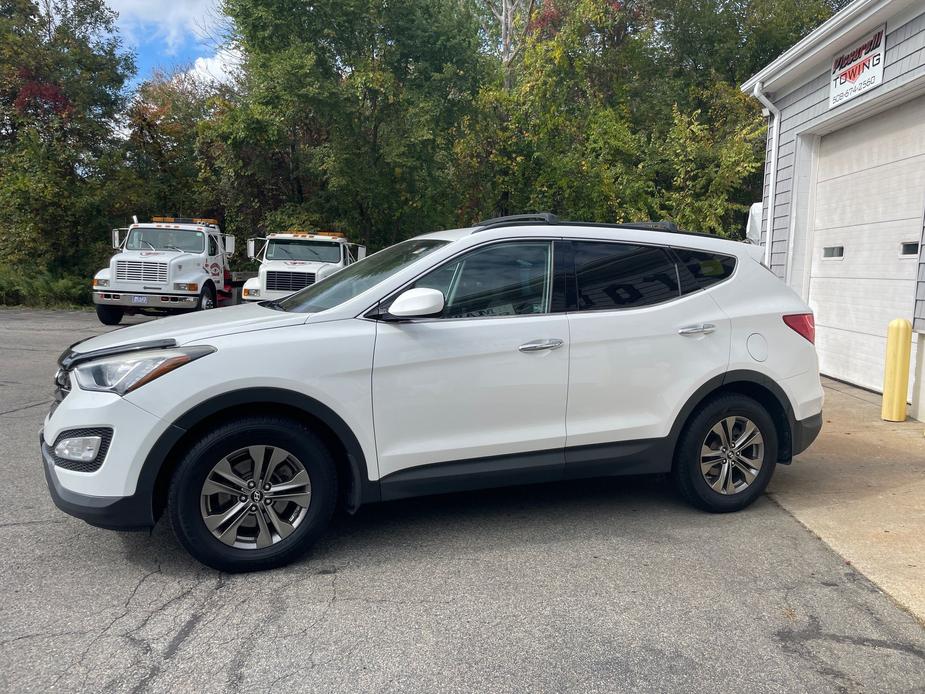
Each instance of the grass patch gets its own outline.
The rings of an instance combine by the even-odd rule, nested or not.
[[[39,307],[65,307],[90,305],[92,301],[90,281],[87,277],[71,275],[54,274],[43,269],[15,267],[0,264],[0,305]]]

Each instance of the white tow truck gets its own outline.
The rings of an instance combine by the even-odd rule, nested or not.
[[[109,266],[99,271],[93,279],[93,298],[100,321],[107,325],[117,325],[126,314],[138,313],[160,315],[210,309],[220,304],[233,301],[229,258],[234,252],[235,238],[221,232],[216,219],[153,217],[151,222],[136,222],[125,229],[112,229],[112,246],[119,251],[111,258]]]
[[[291,231],[283,233],[273,233],[264,238],[247,240],[247,257],[258,259],[260,263],[258,276],[245,281],[241,297],[246,301],[257,301],[279,299],[298,291],[365,257],[367,247],[349,242],[342,232],[322,231],[314,232]],[[263,246],[256,247],[261,241]]]

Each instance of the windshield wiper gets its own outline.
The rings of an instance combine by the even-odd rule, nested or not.
[[[282,308],[280,304],[279,300],[269,300],[265,301],[259,302],[259,305],[269,308],[276,311],[287,312],[286,309]]]
[[[175,246],[165,246],[165,249],[170,250],[174,250],[182,253],[185,252],[181,249]]]

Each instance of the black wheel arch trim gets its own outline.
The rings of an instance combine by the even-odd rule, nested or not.
[[[256,387],[237,390],[215,396],[193,407],[177,418],[157,440],[145,459],[138,480],[134,496],[140,501],[146,499],[149,507],[146,511],[153,527],[162,509],[155,507],[155,498],[161,472],[175,446],[198,424],[210,417],[228,409],[248,405],[270,404],[286,406],[300,411],[322,422],[333,432],[345,449],[351,482],[346,501],[347,511],[354,512],[362,505],[380,500],[379,484],[369,479],[366,457],[360,444],[352,430],[336,412],[317,400],[299,392],[281,388]]]
[[[741,383],[759,386],[770,392],[782,409],[786,422],[785,440],[779,442],[779,463],[790,463],[792,456],[802,451],[811,443],[814,436],[803,445],[802,441],[804,437],[799,434],[801,427],[795,416],[790,400],[782,388],[768,376],[752,370],[742,369],[725,372],[710,379],[696,390],[681,409],[672,427],[669,437],[673,450],[685,425],[696,408],[712,395],[725,387]]]

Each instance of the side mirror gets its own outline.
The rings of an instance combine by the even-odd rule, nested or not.
[[[117,229],[112,229],[111,233],[112,239],[112,249],[120,249],[121,247],[120,229],[116,228]]]
[[[250,238],[246,240],[247,258],[256,258],[255,245],[255,238]]]
[[[357,248],[357,260],[363,260],[366,256],[366,246],[360,245]]]
[[[399,295],[392,303],[388,311],[390,315],[400,318],[406,318],[425,317],[437,315],[443,311],[445,303],[444,295],[441,291],[427,288],[414,288],[406,291]]]
[[[235,237],[233,236],[225,235],[224,238],[225,254],[229,256],[233,255],[235,250]]]

